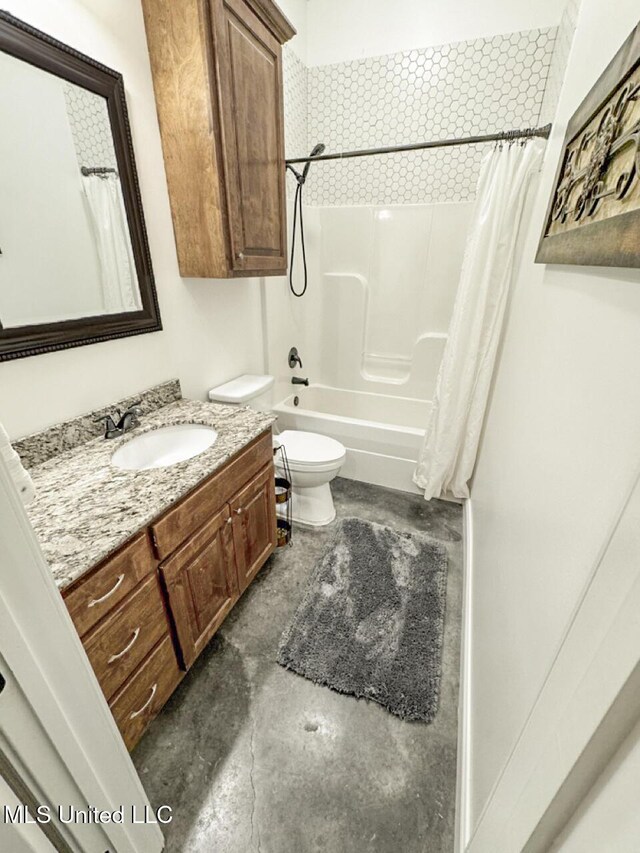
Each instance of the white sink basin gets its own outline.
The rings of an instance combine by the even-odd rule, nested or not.
[[[128,470],[142,470],[167,467],[194,457],[198,455],[213,445],[217,438],[217,430],[208,426],[196,424],[181,424],[179,425],[163,427],[137,436],[124,444],[112,455],[112,464],[121,469]]]

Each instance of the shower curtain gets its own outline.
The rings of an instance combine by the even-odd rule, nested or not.
[[[142,309],[141,302],[121,188],[118,176],[114,174],[82,176],[83,185],[89,208],[100,263],[103,295],[105,310],[109,313],[131,312]]]
[[[446,494],[461,498],[469,497],[468,483],[473,472],[505,310],[512,272],[519,225],[531,176],[540,169],[544,140],[534,138],[524,141],[498,144],[482,162],[477,193],[449,334],[439,371],[434,399],[419,460],[413,480],[424,491],[426,500]]]

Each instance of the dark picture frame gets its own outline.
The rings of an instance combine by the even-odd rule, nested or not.
[[[536,257],[536,263],[587,265],[614,267],[640,267],[640,23],[628,37],[570,120],[564,140],[563,150]]]
[[[141,299],[142,309],[134,312],[107,314],[71,320],[9,328],[0,328],[0,361],[13,359],[161,330],[162,326],[147,236],[125,96],[124,84],[122,75],[5,12],[0,10],[0,51],[55,75],[105,98],[110,122]]]

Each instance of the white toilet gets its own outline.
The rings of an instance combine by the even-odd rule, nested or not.
[[[283,445],[286,453],[291,474],[293,497],[292,513],[294,522],[308,527],[319,527],[330,523],[334,520],[336,513],[329,484],[338,474],[345,460],[346,451],[344,446],[337,440],[320,434],[294,430],[285,430],[274,438],[274,446]],[[280,468],[280,455],[275,461]]]
[[[320,434],[293,430],[285,430],[274,438],[274,447],[284,446],[291,474],[293,500],[292,511],[293,521],[303,526],[317,527],[329,524],[334,520],[336,514],[329,484],[338,474],[344,462],[346,453],[345,447],[337,440]],[[264,411],[266,407],[264,398],[274,384],[273,376],[244,375],[211,390],[208,397],[211,401],[237,405],[247,404]],[[276,458],[279,476],[283,474],[281,453]]]

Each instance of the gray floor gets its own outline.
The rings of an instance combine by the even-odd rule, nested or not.
[[[453,849],[462,560],[460,507],[338,478],[332,485],[338,516],[351,515],[401,528],[424,530],[448,546],[449,566],[442,684],[439,711],[433,724],[403,722],[376,704],[331,692],[281,668],[275,661],[277,644],[299,601],[312,568],[332,537],[333,525],[316,532],[296,531],[294,546],[274,554],[134,751],[133,759],[153,805],[169,804],[174,809],[174,821],[164,829],[169,853],[310,853],[317,850],[333,853],[447,853]]]

